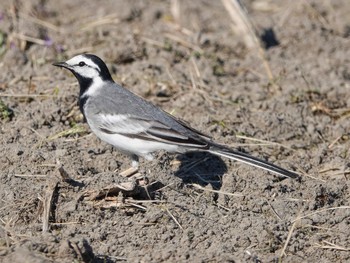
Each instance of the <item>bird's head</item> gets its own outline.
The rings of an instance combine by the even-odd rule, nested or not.
[[[74,57],[64,62],[53,63],[54,66],[62,67],[68,69],[73,73],[80,83],[83,83],[87,81],[93,81],[96,79],[108,80],[112,80],[110,73],[105,63],[98,57],[94,55],[90,54],[81,54]]]

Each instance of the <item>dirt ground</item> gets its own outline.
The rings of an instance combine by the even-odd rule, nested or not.
[[[161,1],[157,0],[137,1],[88,1],[1,0],[0,8],[0,262],[266,262],[350,262],[350,160],[350,4],[348,0],[280,1],[259,0],[243,2],[262,42],[263,54],[256,48],[246,48],[240,35],[234,32],[229,14],[221,1]],[[50,65],[84,52],[94,53],[106,61],[115,80],[222,143],[238,148],[301,174],[301,180],[283,178],[253,167],[201,153],[178,155],[159,153],[155,161],[140,161],[140,178],[126,178],[119,174],[130,167],[131,160],[95,137],[84,122],[77,106],[78,84],[73,75]],[[117,186],[135,186],[120,193]]]

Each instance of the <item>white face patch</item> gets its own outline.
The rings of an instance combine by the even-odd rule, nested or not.
[[[98,66],[91,59],[87,58],[83,55],[78,55],[65,62],[71,67],[71,69],[79,75],[85,78],[89,78],[94,79],[99,77],[100,75],[100,70]]]

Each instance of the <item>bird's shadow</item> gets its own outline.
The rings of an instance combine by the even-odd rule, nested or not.
[[[176,172],[175,171],[175,176],[181,178],[185,184],[192,183],[197,184],[203,186],[210,184],[213,188],[217,190],[221,188],[222,184],[222,177],[227,171],[227,167],[224,161],[219,157],[210,153],[202,152],[194,152],[187,152],[183,154],[180,154],[176,157],[179,162],[180,160],[180,166]]]

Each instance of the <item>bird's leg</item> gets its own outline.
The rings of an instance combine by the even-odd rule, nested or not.
[[[136,155],[131,155],[132,163],[132,167],[136,169],[138,169],[139,161],[139,157]]]
[[[154,160],[154,156],[151,154],[147,154],[143,157],[148,161],[153,161]]]
[[[138,173],[139,175],[140,176],[136,179],[138,179],[141,185],[147,185],[149,180],[148,181],[147,174],[150,172],[144,169],[142,169],[142,171]],[[150,153],[143,155],[142,157],[146,159],[148,161],[152,161],[154,158],[154,156]]]
[[[129,181],[132,181],[136,183],[134,184],[141,186],[145,186],[149,184],[148,179],[146,175],[144,175],[148,172],[142,171],[140,173],[138,168],[139,162],[139,157],[136,155],[131,155],[132,163],[132,167],[129,168],[121,172],[120,175],[125,178],[128,178]],[[153,160],[153,156],[154,155],[148,154],[144,156],[143,157],[147,160]]]
[[[144,172],[139,173],[139,167],[138,169],[139,163],[139,157],[136,155],[131,155],[132,163],[131,167],[121,172],[120,175],[125,178],[128,178],[128,180],[133,182],[135,185],[142,186],[148,185],[148,180],[146,176],[145,177]],[[152,159],[152,155],[146,155],[148,156],[144,156],[147,160]]]
[[[112,207],[114,206],[121,207],[125,204],[124,201],[124,196],[131,196],[139,194],[140,191],[139,188],[147,184],[138,171],[138,157],[135,155],[131,156],[132,160],[132,167],[129,168],[119,173],[120,175],[115,183],[108,186],[98,191],[92,191],[84,196],[90,200],[95,200],[99,199],[104,198],[104,202],[100,202],[101,207]],[[117,206],[116,204],[110,202],[117,202]]]

